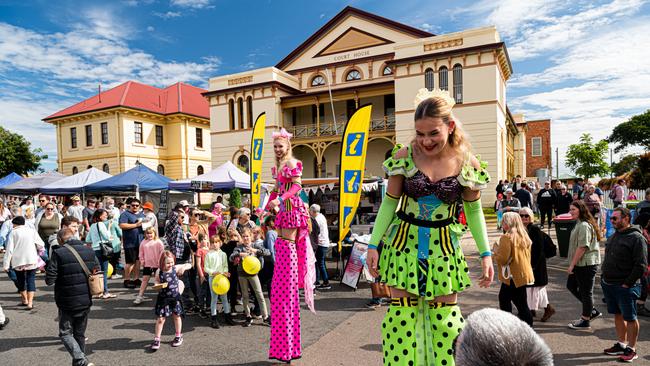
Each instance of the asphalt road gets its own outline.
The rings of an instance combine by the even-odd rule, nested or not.
[[[164,364],[187,365],[268,365],[267,356],[269,328],[257,322],[250,328],[224,326],[217,331],[209,327],[208,320],[193,316],[186,317],[183,325],[184,343],[180,348],[172,348],[173,326],[170,321],[165,324],[161,349],[155,353],[150,353],[147,346],[152,342],[154,322],[153,305],[154,293],[148,292],[149,301],[137,307],[132,305],[135,294],[134,290],[122,289],[120,281],[111,281],[109,285],[118,298],[110,300],[96,300],[89,318],[87,350],[90,360],[98,365],[159,365]],[[317,314],[313,314],[303,307],[303,358],[296,365],[381,365],[381,341],[379,328],[386,307],[372,310],[363,307],[371,294],[366,283],[361,283],[361,288],[355,292],[336,283],[331,291],[318,294],[316,298]],[[18,308],[19,298],[5,274],[0,276],[0,303],[11,322],[0,334],[0,365],[67,365],[72,360],[59,341],[52,287],[45,287],[42,275],[37,276],[37,289],[34,311],[25,311]],[[564,287],[566,276],[566,259],[557,257],[549,260],[549,298],[559,312],[547,323],[535,322],[534,328],[550,346],[555,356],[555,365],[606,365],[614,361],[614,357],[602,355],[602,350],[612,345],[615,338],[612,316],[607,315],[593,322],[591,331],[573,331],[566,325],[579,316],[580,305]],[[498,283],[487,289],[471,288],[459,296],[464,315],[485,307],[498,307]],[[641,331],[638,347],[640,357],[634,364],[650,365],[650,318],[641,318]],[[473,281],[478,274],[478,260],[471,239],[463,241],[463,247],[469,259]],[[596,303],[604,313],[600,287],[596,285],[595,294]],[[489,235],[494,239],[499,235],[493,228]]]

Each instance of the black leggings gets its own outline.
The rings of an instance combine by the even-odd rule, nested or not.
[[[597,270],[597,265],[574,267],[573,273],[568,276],[566,288],[582,303],[582,316],[589,319],[594,308],[593,297],[593,292],[595,277]]]
[[[527,303],[527,297],[526,286],[516,287],[512,278],[509,285],[502,283],[499,295],[499,305],[501,310],[512,313],[512,304],[513,302],[518,311],[518,317],[532,327],[533,323],[533,318]]]

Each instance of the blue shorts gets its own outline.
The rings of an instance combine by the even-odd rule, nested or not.
[[[625,288],[617,284],[609,284],[601,279],[601,285],[607,306],[608,313],[613,314],[622,314],[624,321],[633,321],[637,319],[636,306],[636,301],[640,296],[641,289],[639,283],[629,288]]]

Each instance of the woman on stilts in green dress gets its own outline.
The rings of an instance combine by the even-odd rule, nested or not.
[[[372,274],[381,278],[391,289],[391,304],[382,323],[383,353],[384,365],[454,365],[453,342],[462,329],[464,321],[457,303],[457,294],[470,286],[467,264],[459,243],[467,227],[476,242],[481,259],[482,275],[479,282],[480,287],[488,287],[492,281],[494,273],[480,199],[480,192],[490,180],[486,163],[471,155],[471,148],[460,123],[451,112],[455,102],[446,91],[421,89],[416,98],[415,125],[416,136],[409,146],[397,145],[383,166],[389,177],[387,192],[376,219],[366,260]],[[380,258],[375,247],[383,240],[385,245]],[[461,207],[467,220],[466,226],[459,220]]]

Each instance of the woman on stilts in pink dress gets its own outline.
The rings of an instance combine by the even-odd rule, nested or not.
[[[290,139],[292,135],[283,129],[273,134],[273,145],[276,162],[276,167],[272,168],[273,177],[278,181],[270,197],[266,210],[273,211],[278,210],[275,223],[279,234],[275,246],[275,266],[272,280],[271,299],[271,332],[269,358],[288,363],[302,356],[301,341],[299,287],[304,289],[305,301],[311,310],[314,311],[313,296],[315,277],[315,260],[308,237],[309,214],[305,205],[299,196],[301,189],[302,162],[293,157]]]

